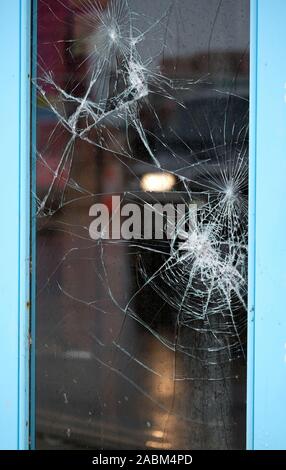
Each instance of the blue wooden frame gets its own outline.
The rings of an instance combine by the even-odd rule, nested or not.
[[[0,398],[0,449],[24,449],[28,447],[28,430],[29,414],[28,405],[29,373],[28,368],[29,346],[29,312],[30,308],[29,291],[29,259],[30,209],[29,205],[30,193],[30,167],[29,163],[30,145],[30,27],[30,0],[10,0],[1,3],[0,22],[0,52],[1,62],[0,85],[1,102],[0,117],[1,141],[1,178],[0,191],[2,224],[0,234],[1,258],[0,289],[0,365],[1,375]]]
[[[248,354],[247,443],[248,449],[286,449],[286,408],[284,404],[286,393],[286,316],[284,312],[284,293],[286,289],[286,216],[283,206],[286,196],[286,63],[284,56],[286,45],[286,0],[251,0],[250,171],[250,219]],[[2,269],[0,275],[0,365],[1,374],[0,399],[0,449],[26,449],[29,445],[29,384],[30,262],[30,128],[31,4],[31,0],[11,0],[0,3],[0,50],[1,64],[0,83],[1,105],[0,113],[2,178],[0,188],[2,207],[2,229],[0,233]]]
[[[257,0],[251,0],[250,23],[250,110],[249,117],[250,135],[249,158],[249,255],[248,278],[248,310],[247,363],[247,449],[251,450],[254,449],[254,410],[253,406],[254,392],[254,379],[255,331],[255,286],[256,262],[255,258],[256,252],[255,248],[256,226],[255,209],[256,211],[256,128],[257,106],[256,88],[257,82],[257,8],[258,10]]]
[[[249,302],[248,375],[248,449],[286,449],[286,407],[285,403],[286,391],[286,315],[284,311],[286,287],[286,213],[284,209],[286,198],[286,62],[285,58],[286,42],[286,0],[252,0],[252,33],[251,107],[250,122],[251,136],[250,159],[250,182],[251,196],[250,219],[251,227],[250,236]]]

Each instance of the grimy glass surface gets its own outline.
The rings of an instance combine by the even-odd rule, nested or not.
[[[33,82],[37,92],[36,145],[36,187],[33,193],[36,203],[36,447],[44,449],[234,449],[245,448],[246,382],[247,259],[249,35],[249,2],[245,0],[39,0],[37,16],[37,72]]]

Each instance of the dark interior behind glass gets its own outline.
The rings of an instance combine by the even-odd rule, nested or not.
[[[39,0],[37,14],[37,71],[34,83],[37,93],[36,126],[36,188],[35,192],[37,236],[36,275],[36,447],[42,449],[240,449],[245,447],[246,393],[247,248],[249,41],[249,0],[99,0]],[[187,214],[188,233],[182,242],[177,231],[171,241],[166,235],[166,219],[162,226],[162,236],[143,237],[143,214],[141,229],[132,239],[102,237],[96,240],[90,236],[91,206],[101,204],[108,209],[111,223],[118,213],[113,200],[143,208],[154,204],[195,207],[195,221]]]

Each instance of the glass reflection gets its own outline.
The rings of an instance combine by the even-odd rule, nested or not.
[[[236,449],[245,447],[246,317],[247,293],[248,82],[249,4],[248,0],[151,0],[88,0],[38,0],[37,93],[37,308],[36,360],[37,364],[36,423],[37,447],[45,449]],[[91,224],[97,217],[100,206],[108,215],[108,220],[91,228]],[[130,222],[129,208],[138,207],[138,215]],[[173,207],[175,220],[169,219]]]

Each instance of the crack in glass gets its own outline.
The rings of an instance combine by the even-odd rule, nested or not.
[[[32,81],[37,91],[37,187],[34,196],[37,208],[37,343],[38,369],[38,441],[43,448],[62,446],[88,447],[97,442],[98,448],[238,448],[243,446],[245,418],[245,374],[247,307],[248,197],[248,1],[170,1],[84,0],[39,0],[37,75]],[[95,201],[111,208],[111,195],[119,195],[121,204],[135,204],[143,210],[157,204],[180,204],[186,207],[185,215],[178,215],[171,240],[165,237],[167,223],[164,218],[161,239],[145,238],[143,232],[128,240],[103,236],[95,241],[89,236],[90,208]],[[119,208],[111,210],[110,225],[118,215]],[[55,386],[44,390],[51,377]],[[126,221],[126,213],[118,218]],[[195,206],[195,215],[188,210]]]

